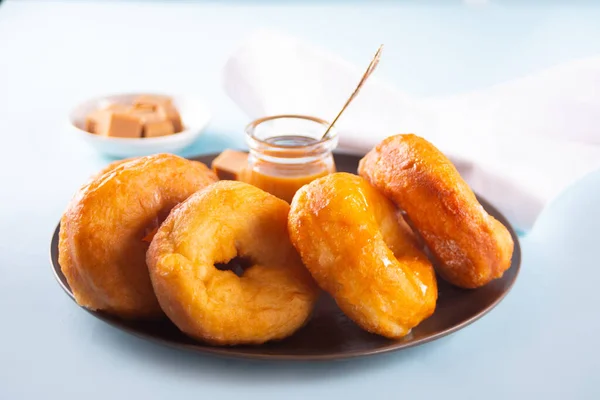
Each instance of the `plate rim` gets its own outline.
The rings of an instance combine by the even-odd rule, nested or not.
[[[510,269],[516,268],[513,279],[509,283],[507,289],[489,305],[469,318],[447,329],[435,333],[429,336],[407,342],[394,342],[392,339],[389,345],[371,350],[357,350],[341,353],[315,354],[306,355],[290,354],[253,353],[236,350],[236,346],[213,346],[199,341],[195,344],[173,342],[132,328],[110,317],[98,312],[79,305],[76,301],[73,293],[67,282],[60,277],[58,272],[61,268],[58,262],[58,247],[60,227],[60,219],[53,232],[50,243],[50,263],[54,277],[67,296],[80,308],[105,323],[138,338],[167,347],[181,350],[185,350],[198,354],[205,354],[233,359],[239,359],[269,361],[292,361],[299,362],[322,361],[339,361],[378,355],[394,352],[418,346],[437,340],[454,333],[472,324],[485,316],[498,306],[512,290],[521,272],[522,252],[518,235],[505,216],[483,197],[476,193],[477,198],[487,212],[491,211],[500,216],[499,220],[509,231],[514,242],[513,256]],[[189,158],[193,159],[215,157],[217,152]],[[337,156],[348,157],[357,157],[358,156],[338,153]]]

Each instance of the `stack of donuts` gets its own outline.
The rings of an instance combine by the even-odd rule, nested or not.
[[[386,138],[360,161],[358,174],[334,173],[310,182],[298,191],[290,204],[245,182],[219,180],[206,165],[166,153],[115,162],[89,180],[72,199],[60,222],[59,264],[79,305],[125,319],[169,319],[189,337],[215,345],[260,344],[290,336],[308,322],[321,292],[330,294],[344,313],[364,330],[390,338],[401,338],[434,313],[438,295],[437,276],[460,288],[475,289],[497,279],[510,267],[514,243],[508,231],[499,221],[488,215],[450,161],[428,141],[409,133]],[[240,271],[221,268],[235,261]]]

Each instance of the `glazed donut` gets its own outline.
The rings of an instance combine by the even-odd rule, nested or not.
[[[147,255],[147,261],[154,289],[163,310],[175,325],[188,336],[216,345],[259,344],[288,337],[306,323],[311,313],[320,291],[302,264],[299,256],[289,241],[287,230],[287,218],[289,206],[286,202],[249,184],[235,181],[221,181],[193,195],[174,210],[160,227],[152,242]],[[236,258],[242,258],[249,265],[241,277],[229,270],[219,270],[214,265],[227,263]]]
[[[390,338],[401,338],[434,312],[437,299],[437,285],[433,267],[418,245],[412,232],[394,205],[361,177],[346,173],[335,173],[315,180],[302,187],[293,198],[288,223],[289,234],[304,263],[321,288],[331,295],[344,313],[365,330]]]
[[[359,174],[382,192],[407,214],[407,220],[422,237],[434,256],[437,269],[441,276],[450,283],[463,288],[475,288],[480,287],[501,276],[510,266],[514,244],[509,231],[498,221],[487,213],[479,203],[476,197],[454,166],[439,150],[426,140],[413,134],[403,134],[387,138],[374,148],[359,163]]]
[[[61,220],[59,243],[59,263],[78,304],[92,310],[99,310],[124,318],[153,318],[163,315],[152,289],[145,261],[145,254],[149,245],[142,240],[166,217],[172,207],[184,200],[196,191],[216,181],[214,173],[203,164],[167,154],[161,154],[133,159],[114,162],[85,184],[72,199]]]

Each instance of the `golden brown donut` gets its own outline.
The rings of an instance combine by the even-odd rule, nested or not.
[[[402,134],[387,138],[374,148],[359,163],[359,173],[388,197],[400,208],[405,211],[411,224],[422,237],[438,262],[438,271],[443,278],[454,285],[465,288],[478,288],[501,276],[510,266],[514,244],[509,231],[498,221],[487,213],[479,203],[474,194],[453,165],[437,148],[424,139],[412,134]]]
[[[289,240],[287,232],[287,218],[289,206],[286,202],[249,184],[233,181],[221,181],[195,194],[175,209],[160,227],[151,244],[147,257],[151,279],[160,304],[167,315],[183,332],[192,337],[216,345],[257,344],[290,336],[306,322],[311,314],[319,291]],[[250,264],[241,277],[228,270],[219,270],[214,265],[226,263],[239,256]]]
[[[137,159],[139,157],[130,157],[132,158],[127,158],[113,161],[107,165],[102,169],[95,174],[91,176],[88,183],[111,171],[121,165]]]
[[[361,177],[346,173],[336,173],[315,180],[301,188],[293,198],[288,223],[288,228],[292,242],[300,254],[304,263],[321,288],[331,294],[343,312],[365,330],[391,338],[399,338],[408,334],[410,330],[434,312],[437,299],[437,283],[432,265],[420,249],[412,232],[394,205]]]
[[[165,218],[172,208],[198,190],[216,181],[214,173],[203,164],[190,161],[174,155],[159,154],[135,159],[117,161],[104,169],[104,173],[96,176],[81,188],[71,201],[61,220],[59,244],[59,263],[78,304],[93,310],[100,310],[125,318],[151,318],[163,315],[152,289],[145,261],[145,254],[149,244],[141,240]]]

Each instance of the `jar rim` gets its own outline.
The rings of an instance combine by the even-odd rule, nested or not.
[[[259,118],[254,120],[247,125],[244,132],[253,140],[273,148],[287,149],[317,146],[317,145],[329,143],[337,137],[337,130],[332,126],[326,137],[302,146],[289,146],[272,143],[259,138],[254,134],[254,130],[261,124],[267,122],[279,119],[289,118],[307,120],[321,124],[326,128],[329,127],[330,123],[323,119],[311,116],[298,114],[280,114],[276,115],[272,115]]]

